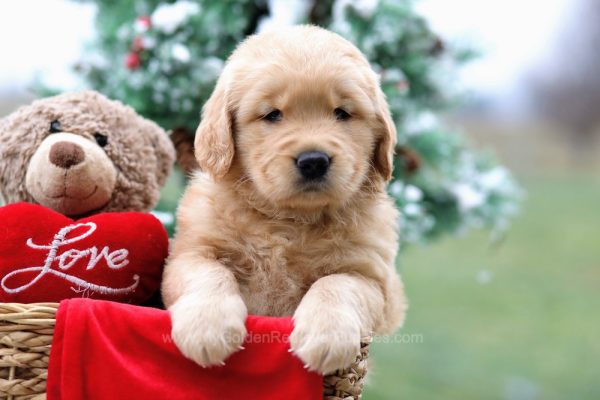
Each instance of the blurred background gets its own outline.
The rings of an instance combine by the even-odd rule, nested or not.
[[[373,347],[373,364],[364,399],[600,399],[599,362],[600,248],[600,86],[600,2],[596,0],[411,1],[405,0],[285,0],[193,1],[127,0],[123,1],[7,0],[0,2],[0,118],[40,96],[91,87],[128,104],[166,128],[190,134],[198,123],[200,106],[206,100],[229,52],[246,34],[300,22],[318,23],[349,38],[363,50],[379,73],[398,126],[399,144],[395,177],[389,188],[402,212],[404,243],[398,263],[411,305],[405,326],[396,336],[379,340]],[[164,188],[160,208],[168,225],[186,178],[179,170]]]

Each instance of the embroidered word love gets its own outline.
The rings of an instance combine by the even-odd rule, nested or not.
[[[96,231],[97,225],[91,221],[67,226],[59,230],[48,245],[35,244],[31,237],[25,242],[28,247],[38,250],[47,250],[47,254],[43,265],[16,269],[4,276],[0,283],[3,290],[7,293],[19,293],[33,286],[46,275],[51,274],[78,286],[70,288],[76,291],[83,289],[112,295],[116,295],[133,292],[139,283],[139,275],[135,274],[133,278],[133,283],[127,287],[117,288],[95,284],[67,273],[79,260],[89,257],[85,270],[90,270],[96,267],[100,260],[104,259],[109,269],[118,270],[129,264],[128,256],[130,252],[125,248],[112,251],[106,245],[100,252],[95,246],[82,250],[72,248],[59,254],[60,247],[77,242],[90,236]],[[17,287],[8,287],[7,281],[16,276],[39,271],[30,281]],[[85,228],[83,232],[73,237],[68,238],[68,233]]]

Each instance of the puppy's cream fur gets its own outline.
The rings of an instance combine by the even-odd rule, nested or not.
[[[403,289],[394,265],[398,242],[397,212],[384,188],[391,175],[396,132],[376,76],[362,54],[352,44],[337,35],[316,27],[301,26],[255,35],[243,42],[230,58],[205,109],[196,136],[196,156],[204,173],[197,173],[186,192],[178,211],[178,229],[163,281],[163,298],[173,317],[173,338],[183,354],[202,365],[218,364],[242,345],[246,331],[244,324],[247,313],[272,316],[294,315],[295,328],[290,339],[292,349],[310,368],[325,373],[347,366],[357,356],[361,335],[390,333],[402,323],[406,307]],[[324,151],[333,159],[325,183],[309,188],[302,184],[294,159],[303,151]],[[272,123],[262,118],[276,108],[283,112],[282,120]],[[352,116],[347,120],[336,119],[335,108],[342,108]]]

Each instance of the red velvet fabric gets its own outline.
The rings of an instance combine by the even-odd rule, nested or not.
[[[88,299],[63,300],[59,308],[51,352],[47,389],[48,400],[88,400],[125,399],[215,400],[244,399],[271,400],[286,399],[305,400],[322,398],[322,376],[305,370],[300,360],[288,351],[287,338],[293,327],[291,318],[282,318],[249,316],[247,320],[248,336],[243,350],[231,355],[224,366],[203,368],[182,356],[170,339],[171,323],[168,311]]]
[[[142,304],[159,288],[164,262],[168,252],[168,236],[160,221],[150,214],[137,212],[102,213],[75,221],[46,207],[27,203],[19,203],[0,207],[0,302],[19,302],[24,303],[57,301],[74,297],[88,297],[137,304]]]

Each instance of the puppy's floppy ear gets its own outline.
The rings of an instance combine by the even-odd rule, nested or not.
[[[379,134],[375,145],[374,160],[374,165],[376,169],[381,175],[385,181],[389,181],[392,177],[394,152],[397,141],[397,136],[395,124],[391,116],[388,105],[383,92],[380,88],[377,88],[376,101],[376,112],[379,125]]]
[[[195,156],[201,169],[210,174],[214,179],[222,178],[228,171],[231,165],[234,154],[233,127],[233,116],[228,104],[225,83],[221,77],[218,82],[211,96],[204,106],[202,114],[201,122],[196,132],[194,145],[195,149]]]

